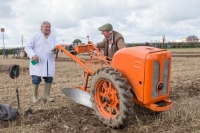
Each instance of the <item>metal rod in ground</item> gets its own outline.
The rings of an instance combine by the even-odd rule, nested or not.
[[[24,73],[23,70],[24,72],[23,67],[24,69],[23,65],[24,67],[23,62],[24,54],[22,57],[21,54],[20,55],[21,59],[21,64],[22,70],[21,68],[22,71],[22,75],[21,73],[22,77],[22,102],[21,100],[22,106],[21,104],[22,108],[22,112],[23,112],[25,112],[24,109],[24,89],[25,91],[24,86],[24,82],[23,78],[24,80],[24,75],[23,77]],[[21,53],[22,51],[23,53],[23,48],[24,50],[23,45],[23,35],[21,35],[21,39],[22,45],[20,53]],[[24,117],[24,113],[23,114]]]
[[[18,106],[18,109],[20,109],[20,105],[19,96],[18,87],[16,78],[15,76],[16,89],[16,94]]]
[[[18,89],[16,89],[16,94],[18,106],[18,109],[20,109],[20,105],[19,96]]]

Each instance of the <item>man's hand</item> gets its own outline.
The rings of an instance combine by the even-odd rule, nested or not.
[[[34,61],[39,62],[39,57],[36,55],[35,54],[32,58]]]
[[[59,49],[54,48],[52,51],[53,54],[57,54],[59,50]]]

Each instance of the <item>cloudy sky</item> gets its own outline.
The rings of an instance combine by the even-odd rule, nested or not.
[[[42,21],[47,20],[51,22],[52,26],[52,31],[56,36],[59,43],[71,44],[74,39],[79,39],[87,43],[87,35],[90,35],[90,40],[95,43],[101,41],[103,37],[97,28],[106,23],[111,23],[114,29],[123,35],[126,43],[141,42],[156,40],[160,40],[164,34],[167,41],[179,40],[190,35],[195,35],[200,38],[200,0],[0,0],[0,28],[5,28],[4,37],[4,42],[6,47],[21,47],[21,35],[23,35],[24,45],[30,36],[32,34],[40,29],[40,25]],[[3,47],[3,35],[1,32],[0,37],[0,47]]]

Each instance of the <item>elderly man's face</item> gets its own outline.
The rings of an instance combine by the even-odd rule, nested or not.
[[[49,24],[45,24],[42,26],[41,27],[42,32],[46,35],[49,35],[51,31],[51,25]]]
[[[113,32],[107,31],[101,31],[101,34],[104,35],[105,38],[110,38],[110,37],[112,33]]]

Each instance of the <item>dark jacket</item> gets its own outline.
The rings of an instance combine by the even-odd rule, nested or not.
[[[116,51],[117,51],[122,48],[125,48],[126,47],[123,36],[119,33],[115,31],[113,31],[113,35],[112,36],[113,38],[109,39],[111,40],[108,40],[104,38],[104,40],[102,42],[98,43],[97,44],[97,48],[105,48],[104,51],[104,55],[112,58]],[[111,48],[110,50],[109,46],[109,42],[110,42],[112,43]]]

